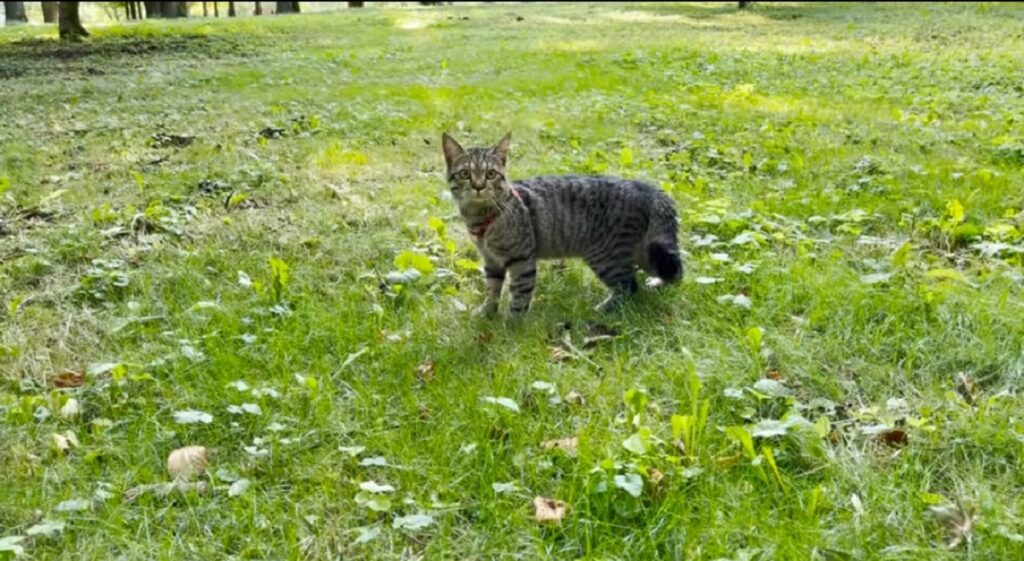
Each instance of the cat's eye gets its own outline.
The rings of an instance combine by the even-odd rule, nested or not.
[[[498,173],[494,170],[488,170],[486,175],[487,179],[493,180],[497,178],[498,177]]]
[[[467,170],[462,170],[457,174],[457,178],[465,180],[470,178],[470,172]]]

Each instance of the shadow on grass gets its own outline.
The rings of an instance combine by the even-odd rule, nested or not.
[[[0,79],[39,75],[51,75],[65,72],[93,74],[102,74],[122,68],[133,68],[152,63],[155,58],[192,58],[205,60],[241,56],[253,50],[255,38],[247,36],[213,36],[202,34],[167,34],[163,35],[101,35],[81,43],[63,43],[51,38],[34,37],[0,45]]]

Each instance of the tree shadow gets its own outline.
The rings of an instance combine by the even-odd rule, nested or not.
[[[204,60],[243,55],[254,48],[251,37],[234,37],[175,33],[177,34],[102,35],[80,43],[63,43],[50,38],[32,37],[0,45],[0,79],[15,78],[38,75],[52,75],[56,73],[70,73],[101,74],[122,69],[132,69],[151,64],[153,59],[164,58],[188,58]]]

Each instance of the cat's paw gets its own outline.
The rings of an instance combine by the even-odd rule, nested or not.
[[[654,290],[658,290],[663,288],[667,285],[661,278],[655,277],[650,277],[646,279],[645,284],[648,289]]]
[[[474,309],[472,313],[473,317],[482,318],[490,317],[496,314],[498,310],[498,304],[489,302],[481,305]]]

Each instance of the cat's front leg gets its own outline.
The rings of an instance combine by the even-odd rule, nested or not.
[[[531,257],[508,260],[506,264],[511,278],[510,289],[511,294],[510,311],[511,315],[521,315],[528,311],[531,303],[536,281],[536,259]]]
[[[506,268],[490,260],[485,260],[484,271],[487,283],[487,292],[484,303],[474,311],[474,315],[479,316],[490,316],[497,312],[504,283],[506,274]]]

